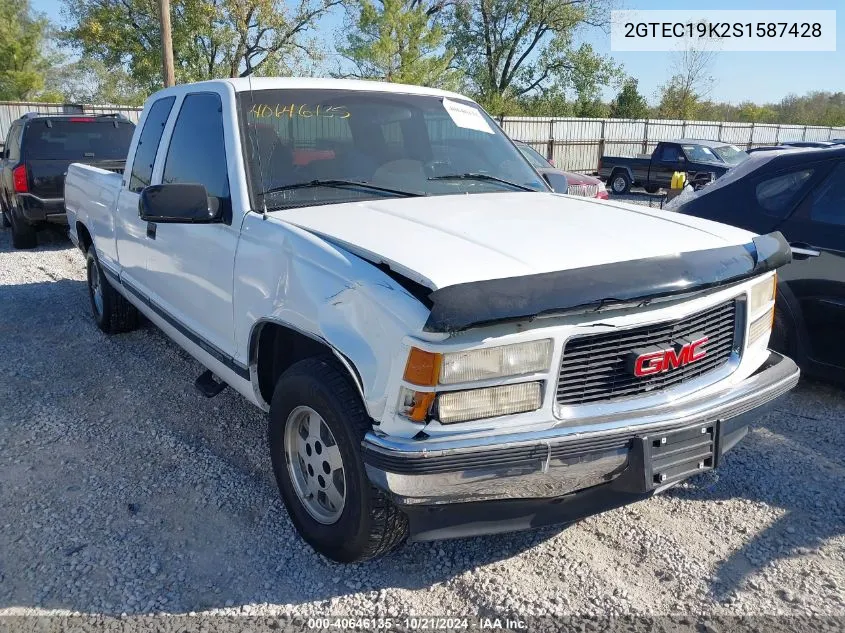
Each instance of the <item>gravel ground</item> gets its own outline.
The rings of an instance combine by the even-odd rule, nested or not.
[[[845,399],[836,387],[804,382],[725,459],[720,469],[654,499],[588,519],[572,527],[430,544],[409,544],[382,561],[350,566],[335,565],[312,552],[295,533],[276,492],[267,452],[264,415],[229,390],[208,401],[191,386],[202,368],[149,324],[134,333],[108,338],[90,320],[81,256],[63,236],[44,239],[37,251],[12,252],[8,230],[0,232],[0,536],[0,614],[117,614],[214,612],[261,615],[405,615],[576,614],[603,616],[668,613],[702,615],[806,614],[845,615]]]

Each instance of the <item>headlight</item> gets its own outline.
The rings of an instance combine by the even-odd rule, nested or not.
[[[439,383],[444,384],[451,384],[495,378],[514,376],[546,371],[550,363],[552,344],[552,339],[535,341],[482,349],[444,354],[441,365]]]
[[[438,384],[453,384],[495,378],[509,377],[547,371],[550,364],[552,349],[552,338],[535,341],[467,351],[438,354],[414,348],[411,349],[405,369],[404,379],[411,384],[426,386],[434,386]]]
[[[775,275],[767,279],[752,286],[750,291],[749,306],[749,315],[755,316],[771,302],[775,299],[776,292],[777,276]]]
[[[540,408],[542,401],[540,382],[531,382],[496,387],[443,393],[439,394],[437,398],[438,418],[442,424],[446,424],[532,411]]]

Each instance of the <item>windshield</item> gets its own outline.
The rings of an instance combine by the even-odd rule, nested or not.
[[[23,138],[23,146],[28,157],[32,159],[53,159],[80,160],[84,159],[125,160],[135,127],[131,122],[107,118],[81,117],[42,119],[36,119],[28,123]]]
[[[549,162],[535,149],[526,143],[519,141],[515,141],[515,143],[523,155],[538,169],[546,169],[550,167]]]
[[[438,195],[524,191],[548,191],[548,187],[487,114],[470,102],[439,97],[349,90],[262,90],[239,94],[240,117],[249,182],[254,204],[261,206],[262,195],[268,210],[407,195]]]
[[[736,146],[730,145],[723,146],[720,146],[713,148],[713,152],[725,162],[731,165],[736,165],[743,162],[749,158],[748,154]]]

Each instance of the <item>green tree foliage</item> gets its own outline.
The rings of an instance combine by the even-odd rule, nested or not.
[[[673,64],[673,73],[669,81],[660,88],[660,102],[658,108],[658,117],[668,119],[695,119],[699,115],[699,107],[709,94],[713,81],[710,70],[715,60],[715,55],[712,51],[704,50],[687,49],[678,53]]]
[[[638,119],[648,118],[649,114],[649,107],[647,101],[638,91],[638,83],[636,79],[632,78],[628,78],[624,83],[622,88],[609,108],[611,117],[615,118]]]
[[[455,19],[448,47],[456,53],[459,67],[467,72],[468,87],[486,107],[497,113],[513,109],[513,103],[552,89],[574,91],[582,104],[589,104],[597,99],[600,87],[618,75],[619,69],[611,59],[598,54],[587,44],[576,46],[574,41],[577,30],[589,26],[604,26],[609,15],[606,0],[466,0],[455,5]]]
[[[317,21],[342,0],[301,0],[291,3],[280,0],[172,0],[172,36],[177,82],[187,82],[225,76],[235,77],[253,74],[287,74],[302,71],[319,53],[310,35]],[[66,0],[66,17],[71,26],[63,32],[64,41],[85,57],[91,57],[111,68],[124,67],[138,83],[150,91],[162,86],[162,71],[158,4],[157,0]]]
[[[28,100],[38,97],[44,86],[44,75],[51,65],[52,57],[46,49],[47,42],[50,32],[50,26],[47,18],[32,11],[28,0],[0,0],[0,100]]]
[[[453,54],[444,49],[445,33],[438,19],[444,5],[436,4],[425,6],[417,0],[361,0],[354,10],[354,24],[350,30],[345,43],[339,49],[340,54],[355,66],[351,73],[337,73],[343,76],[353,76],[359,78],[446,88],[456,88],[459,82],[459,75],[451,66]]]
[[[79,60],[58,66],[51,70],[46,79],[46,87],[52,93],[62,95],[59,100],[72,103],[91,104],[142,105],[148,93],[123,67],[107,67],[100,59],[84,58]]]

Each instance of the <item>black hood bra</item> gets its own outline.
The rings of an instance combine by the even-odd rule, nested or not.
[[[779,231],[755,237],[750,243],[636,260],[617,262],[562,271],[457,284],[439,289],[430,294],[431,312],[424,328],[428,332],[455,332],[491,323],[597,311],[605,308],[642,303],[657,298],[689,293],[732,284],[776,269],[790,262],[792,258],[790,246]]]

